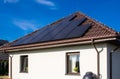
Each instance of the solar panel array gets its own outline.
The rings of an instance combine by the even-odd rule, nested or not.
[[[73,15],[69,16],[63,19],[63,20],[56,24],[45,26],[47,27],[44,27],[41,29],[26,36],[25,36],[18,40],[13,43],[12,46],[21,45],[34,43],[43,42],[52,41],[56,40],[67,39],[71,38],[80,37],[90,28],[90,24],[87,24],[81,25],[86,19],[85,17],[77,18],[77,15]]]

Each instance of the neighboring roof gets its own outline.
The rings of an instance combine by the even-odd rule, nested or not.
[[[3,44],[9,43],[7,42],[9,41],[0,39],[0,46],[5,45]]]
[[[27,46],[27,50],[28,50],[30,46],[39,47],[41,46],[41,49],[43,45],[51,45],[54,43],[55,44],[62,44],[70,42],[81,41],[83,42],[87,40],[96,39],[100,39],[113,38],[113,37],[115,38],[119,37],[119,33],[118,33],[112,29],[102,24],[79,12],[77,12],[73,14],[59,20],[51,24],[46,26],[47,27],[43,27],[43,28],[29,34],[16,40],[12,42],[8,45],[7,46],[9,47],[8,50],[11,46],[11,48],[15,50],[15,49],[20,47],[25,48],[23,47]],[[109,40],[111,39],[107,39]],[[46,46],[48,47],[50,46]]]
[[[0,60],[8,60],[8,54],[6,54],[0,53]],[[0,39],[0,46],[5,45],[3,44],[9,43],[7,42],[9,41]]]

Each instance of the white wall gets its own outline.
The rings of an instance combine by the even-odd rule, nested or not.
[[[65,47],[57,48],[47,49],[32,51],[16,52],[9,55],[13,55],[13,79],[82,79],[83,75],[85,75],[86,72],[91,71],[97,74],[97,54],[95,50],[92,45],[80,45],[82,46],[77,46]],[[73,75],[66,75],[66,52],[75,52],[78,51],[80,52],[80,74],[79,76]],[[107,79],[107,55],[106,44],[98,44],[96,45],[99,51],[101,51],[100,55],[100,64],[101,62],[100,68],[100,72],[102,76],[102,79]],[[27,73],[20,73],[20,55],[28,55],[29,67],[29,72]]]

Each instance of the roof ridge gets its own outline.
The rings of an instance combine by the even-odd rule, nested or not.
[[[77,11],[79,12],[75,12],[78,13],[83,16],[87,18],[93,22],[101,26],[102,26],[102,28],[106,29],[111,32],[111,31],[116,34],[118,33],[118,32],[109,27],[103,23],[87,15],[82,13],[83,12]]]

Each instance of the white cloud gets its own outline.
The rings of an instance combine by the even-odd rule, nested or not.
[[[58,10],[58,8],[56,7],[52,7],[49,9],[54,10]]]
[[[4,0],[4,3],[16,3],[20,0]]]
[[[27,30],[33,30],[33,31],[37,29],[38,29],[36,24],[30,22],[25,20],[16,20],[12,23],[17,26],[21,29],[26,31]]]
[[[36,0],[36,2],[44,5],[50,6],[54,7],[52,6],[55,6],[55,3],[51,1],[45,0]]]

